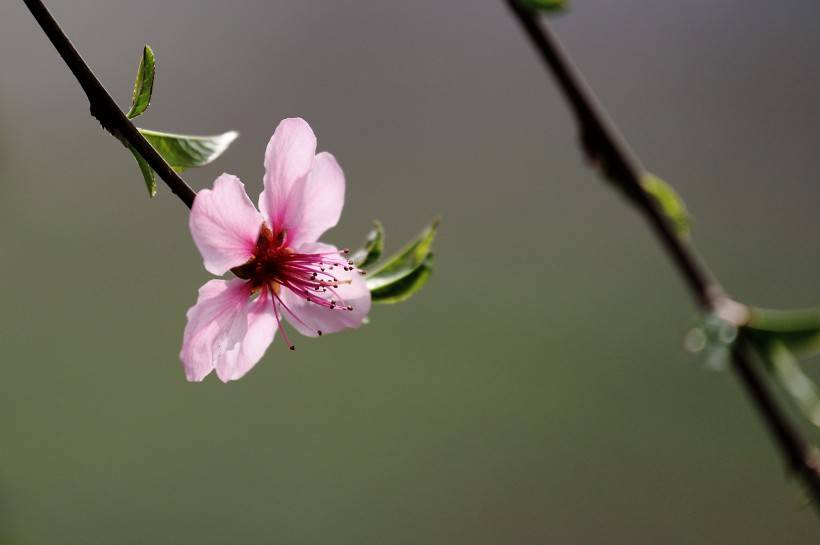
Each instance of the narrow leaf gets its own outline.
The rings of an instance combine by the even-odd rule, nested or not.
[[[153,170],[141,155],[139,152],[129,145],[128,147],[134,156],[140,169],[146,184],[150,197],[154,197],[157,192],[157,188],[155,174]]]
[[[138,68],[130,109],[126,115],[130,120],[144,113],[148,107],[151,99],[155,75],[155,60],[153,52],[149,45],[144,46],[143,54]]]
[[[676,231],[681,236],[688,237],[690,229],[690,217],[683,201],[676,191],[667,183],[655,175],[647,172],[644,175],[641,182],[644,190],[653,197],[664,213],[671,222]]]
[[[438,224],[437,219],[412,241],[399,252],[386,260],[380,265],[368,273],[367,285],[372,291],[392,283],[410,274],[417,268],[424,263],[431,249]]]
[[[203,166],[211,162],[221,155],[237,137],[238,133],[233,130],[220,135],[208,136],[195,136],[165,133],[143,129],[138,129],[142,134],[159,153],[176,171],[181,172],[188,168]]]
[[[385,284],[378,288],[371,290],[372,301],[376,303],[391,304],[405,301],[426,284],[432,273],[433,257],[433,253],[428,253],[422,264],[417,267],[408,274],[390,283]]]
[[[783,343],[775,341],[768,343],[767,352],[769,367],[778,381],[791,396],[797,406],[808,420],[816,426],[820,427],[820,392],[814,382],[803,372],[794,356]]]
[[[355,264],[358,268],[363,269],[378,261],[383,251],[384,239],[384,233],[382,224],[377,220],[373,222],[374,228],[368,234],[364,246],[355,252],[352,257]]]
[[[522,4],[530,8],[546,12],[556,12],[565,10],[568,4],[568,0],[520,0]]]
[[[784,344],[790,351],[798,357],[809,357],[820,353],[820,309],[779,310],[752,308],[745,329],[748,335],[757,340],[766,342],[774,340]]]

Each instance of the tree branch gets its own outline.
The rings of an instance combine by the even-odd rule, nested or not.
[[[86,94],[90,104],[91,115],[98,120],[105,129],[123,143],[132,147],[139,153],[176,196],[190,209],[197,194],[172,168],[150,144],[121,110],[88,66],[41,0],[22,0],[26,5],[75,77]]]
[[[573,111],[580,131],[581,143],[586,154],[601,170],[604,176],[629,197],[643,215],[681,274],[698,306],[705,311],[725,315],[727,309],[738,306],[725,296],[719,284],[706,272],[706,268],[683,239],[678,236],[665,215],[650,195],[643,190],[641,181],[646,172],[608,117],[556,38],[535,11],[520,4],[518,0],[505,0],[539,54],[546,67],[553,75]],[[820,464],[815,451],[786,416],[767,387],[766,382],[758,367],[752,363],[753,349],[745,339],[741,329],[732,354],[733,368],[779,447],[790,469],[802,478],[816,506],[820,511]]]
[[[514,0],[506,0],[548,68],[553,74],[574,112],[581,131],[582,144],[588,156],[600,166],[605,176],[633,200],[680,271],[697,303],[702,309],[719,313],[726,299],[720,286],[710,278],[702,264],[683,240],[677,236],[663,213],[640,185],[644,171],[638,160],[617,132],[556,39],[551,34],[546,25],[540,24],[535,13]],[[197,194],[154,149],[119,108],[77,51],[41,0],[23,0],[87,95],[91,113],[108,132],[135,149],[182,202],[190,208]],[[748,348],[741,334],[733,354],[734,368],[778,444],[791,469],[803,478],[816,506],[820,507],[820,465],[814,452],[778,407],[759,372],[751,362]]]

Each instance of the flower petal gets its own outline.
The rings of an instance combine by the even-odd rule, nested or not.
[[[257,211],[248,197],[241,181],[233,175],[223,174],[214,183],[213,189],[203,189],[196,195],[189,219],[189,225],[194,241],[202,256],[206,270],[216,275],[222,275],[230,269],[246,262],[252,257],[260,227],[263,222],[262,215]]]
[[[316,156],[311,169],[305,181],[294,186],[292,190],[294,209],[294,225],[290,234],[291,243],[295,246],[308,242],[316,242],[323,233],[337,224],[343,210],[345,191],[345,179],[343,171],[333,155],[327,152],[321,152]]]
[[[223,382],[239,379],[252,369],[262,357],[272,341],[277,330],[277,322],[273,313],[273,307],[271,299],[264,290],[257,300],[250,303],[247,314],[242,315],[242,325],[245,334],[236,339],[236,343],[233,348],[227,351],[224,358],[216,363],[216,373]]]
[[[264,190],[259,199],[259,208],[274,230],[293,228],[288,214],[293,210],[291,202],[291,191],[294,185],[306,177],[313,163],[316,147],[316,138],[310,126],[302,118],[288,118],[279,123],[266,149],[265,162]]]
[[[218,338],[223,335],[225,325],[233,320],[246,305],[249,293],[246,283],[238,279],[228,281],[213,279],[200,288],[196,304],[188,310],[182,349],[180,353],[187,379],[191,381],[200,381],[215,368],[217,356],[214,349]]]
[[[250,287],[244,280],[235,279],[229,281],[212,279],[200,288],[197,302],[187,313],[188,322],[185,329],[182,349],[180,355],[188,381],[200,381],[215,368],[219,378],[225,382],[240,378],[258,362],[271,342],[276,331],[276,323],[270,298],[262,295],[254,301],[250,300]]]
[[[322,334],[335,332],[348,328],[359,328],[370,309],[371,303],[371,297],[363,277],[356,271],[336,271],[332,272],[338,279],[351,281],[335,289],[339,306],[333,310],[309,302],[303,297],[288,289],[283,289],[280,296],[292,313],[285,310],[283,314],[290,324],[303,335],[310,336],[317,336],[320,330]],[[316,253],[337,251],[335,247],[321,243],[306,243],[295,249],[300,253]],[[353,310],[349,311],[342,307],[353,306]],[[329,256],[344,260],[341,255]]]

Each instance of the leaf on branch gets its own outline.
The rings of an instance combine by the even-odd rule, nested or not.
[[[173,169],[178,172],[182,172],[188,168],[199,167],[210,163],[222,154],[238,136],[238,132],[230,131],[220,135],[208,136],[196,136],[165,133],[143,129],[138,129],[140,132]],[[151,196],[156,195],[156,187],[155,174],[135,149],[131,148],[141,170]]]
[[[137,129],[171,167],[178,172],[182,172],[186,169],[206,165],[221,155],[237,137],[238,133],[231,131],[219,135],[207,136],[195,136],[166,133],[144,129]],[[155,58],[152,49],[146,43],[138,69],[130,108],[126,117],[132,119],[144,113],[150,104],[155,76]],[[129,149],[135,157],[144,179],[150,196],[155,196],[157,191],[156,174],[139,152],[129,145]]]
[[[743,327],[744,335],[757,347],[769,370],[777,381],[792,398],[805,417],[814,425],[820,427],[820,391],[815,383],[801,369],[798,358],[813,356],[820,352],[820,309],[778,310],[751,308],[747,323]]]
[[[434,220],[428,227],[398,253],[388,259],[369,274],[366,282],[375,303],[395,303],[405,301],[425,285],[432,273],[433,255],[431,251],[439,220]]]
[[[144,179],[150,197],[154,197],[157,192],[157,185],[154,171],[138,151],[129,145],[128,147],[137,162]]]
[[[668,219],[669,219],[679,236],[688,237],[690,230],[690,216],[683,201],[677,192],[666,182],[652,173],[647,172],[643,176],[641,182],[643,189],[654,199]]]
[[[533,9],[545,12],[558,12],[566,10],[568,5],[568,0],[519,0],[523,5]]]
[[[797,360],[792,353],[783,343],[776,341],[771,341],[764,347],[764,356],[768,368],[773,374],[775,378],[790,395],[804,416],[814,425],[820,427],[820,392],[817,386],[802,370]]]
[[[238,132],[230,131],[219,135],[207,136],[196,136],[165,133],[143,129],[138,130],[159,153],[176,171],[181,172],[188,168],[199,167],[210,163],[222,154],[238,136]]]
[[[374,228],[368,234],[364,246],[353,253],[352,259],[357,268],[364,269],[378,261],[383,251],[384,239],[384,233],[382,224],[377,220],[373,222]]]
[[[126,115],[130,120],[144,113],[148,107],[151,99],[155,75],[155,60],[153,52],[149,45],[144,46],[143,54],[138,68],[130,109]]]
[[[749,319],[745,327],[746,334],[756,340],[765,342],[776,341],[781,343],[796,356],[801,358],[814,356],[820,352],[820,309],[779,310],[751,308]]]
[[[392,282],[371,290],[371,295],[373,302],[380,303],[389,304],[402,302],[408,299],[425,285],[432,273],[434,253],[428,253],[424,261],[417,267],[405,275]]]

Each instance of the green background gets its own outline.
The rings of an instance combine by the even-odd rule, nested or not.
[[[338,245],[358,246],[374,217],[384,221],[391,251],[439,213],[442,217],[435,276],[408,304],[373,309],[371,324],[354,332],[298,341],[293,354],[278,339],[252,373],[237,383],[185,383],[178,358],[185,313],[207,275],[188,233],[186,209],[164,188],[150,201],[133,158],[90,117],[84,95],[20,1],[0,2],[0,544],[511,544],[516,543],[816,544],[820,528],[732,375],[709,372],[681,344],[696,315],[682,283],[639,217],[582,164],[571,117],[502,1],[171,1],[52,0],[50,7],[104,83],[126,109],[143,42],[151,43],[159,62],[153,105],[139,123],[151,129],[208,134],[236,128],[242,136],[216,164],[185,175],[196,188],[206,187],[223,170],[240,176],[254,196],[260,191],[264,145],[281,117],[300,115],[311,123],[323,148],[336,154],[347,174],[347,203],[341,224],[327,238]],[[578,0],[554,27],[647,166],[675,185],[694,213],[694,238],[715,272],[739,299],[770,307],[818,303],[820,82],[817,2]]]

